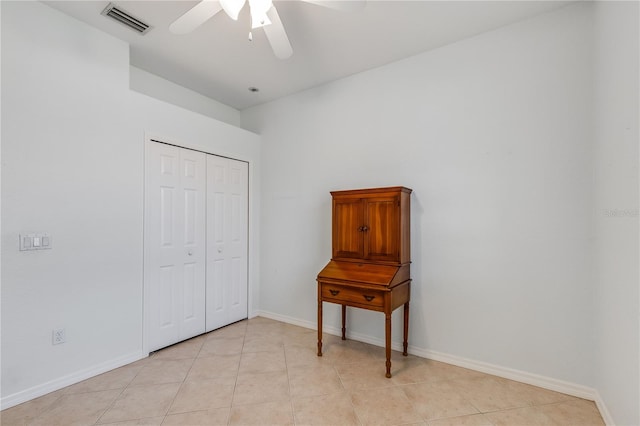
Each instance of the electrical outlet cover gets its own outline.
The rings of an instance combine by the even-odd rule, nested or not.
[[[63,343],[67,342],[66,341],[66,336],[65,329],[54,329],[52,335],[53,333],[53,339],[52,344],[55,345]]]

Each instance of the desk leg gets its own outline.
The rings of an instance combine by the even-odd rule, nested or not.
[[[342,305],[342,340],[346,340],[346,305]]]
[[[385,313],[385,339],[386,361],[386,378],[392,378],[391,371],[391,313]]]
[[[322,308],[323,310],[322,301],[319,297],[318,302],[318,322],[317,327],[318,331],[317,356],[322,356],[322,327],[323,315]]]
[[[408,355],[407,349],[408,347],[408,334],[409,312],[409,302],[404,303],[404,332],[403,339],[404,337],[403,346],[403,355],[406,356]]]

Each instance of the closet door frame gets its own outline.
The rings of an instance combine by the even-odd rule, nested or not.
[[[142,310],[143,316],[142,353],[146,355],[150,353],[149,333],[151,324],[149,304],[150,300],[150,285],[149,280],[151,276],[149,268],[151,267],[150,251],[147,245],[147,236],[151,232],[148,208],[147,190],[147,171],[149,167],[150,147],[152,143],[159,143],[195,151],[202,153],[244,162],[248,164],[248,197],[247,202],[248,212],[247,235],[247,317],[251,318],[257,315],[253,308],[254,278],[257,271],[254,271],[253,260],[257,255],[255,246],[256,242],[255,237],[252,233],[256,215],[253,210],[253,193],[252,176],[253,168],[252,159],[237,155],[221,153],[203,146],[186,143],[182,141],[176,141],[169,138],[152,134],[145,134],[144,143],[143,197],[143,279]]]

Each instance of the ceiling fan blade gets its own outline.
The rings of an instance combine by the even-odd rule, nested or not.
[[[267,38],[276,57],[280,59],[288,59],[293,53],[293,51],[287,35],[284,28],[277,11],[273,5],[267,12],[267,16],[272,23],[263,27]]]
[[[302,0],[303,2],[314,4],[332,9],[345,12],[352,12],[360,10],[364,8],[366,4],[366,0]]]
[[[169,26],[170,31],[176,34],[185,34],[192,31],[219,12],[223,8],[218,0],[203,0],[180,17]]]

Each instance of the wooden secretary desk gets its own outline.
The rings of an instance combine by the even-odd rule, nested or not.
[[[404,305],[403,355],[407,356],[410,288],[410,197],[412,190],[404,187],[381,188],[338,191],[332,192],[332,259],[317,276],[318,290],[318,356],[322,356],[322,341],[323,301],[342,305],[342,340],[346,339],[346,306],[384,312],[385,319],[386,377],[391,378],[391,315],[396,308]]]

